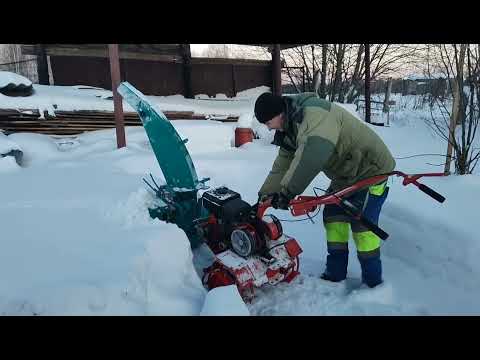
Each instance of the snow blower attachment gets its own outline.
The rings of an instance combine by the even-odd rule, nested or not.
[[[186,141],[181,139],[175,129],[161,111],[157,108],[140,92],[127,82],[122,82],[117,90],[127,103],[137,111],[147,134],[152,148],[166,181],[165,185],[159,186],[150,174],[152,184],[144,178],[145,183],[155,192],[157,199],[157,206],[148,209],[152,218],[175,224],[185,232],[193,249],[205,242],[216,256],[212,265],[204,270],[203,282],[208,289],[229,285],[236,284],[242,297],[247,301],[253,297],[255,288],[267,284],[274,285],[280,282],[291,282],[299,273],[299,255],[302,251],[296,240],[284,234],[280,222],[272,215],[263,215],[268,206],[256,209],[241,199],[240,194],[225,187],[221,187],[205,191],[199,199],[197,191],[209,189],[204,185],[209,178],[198,180],[195,168],[185,145]]]
[[[204,270],[203,284],[210,290],[216,287],[236,284],[243,299],[248,301],[254,297],[254,289],[268,284],[273,285],[283,282],[291,282],[299,273],[299,256],[302,251],[297,241],[284,233],[280,222],[276,217],[264,213],[271,205],[271,199],[254,206],[242,200],[240,194],[226,187],[221,187],[208,190],[205,184],[209,179],[198,180],[194,165],[185,146],[186,140],[182,140],[174,128],[162,112],[148,101],[145,96],[127,82],[122,82],[117,90],[129,105],[138,112],[154,153],[166,180],[166,185],[158,186],[151,174],[152,184],[144,179],[147,185],[155,192],[158,203],[156,207],[147,209],[152,218],[175,224],[185,232],[193,249],[205,242],[216,256],[213,264]],[[414,184],[421,190],[439,202],[443,202],[445,198],[427,186],[416,181],[421,177],[434,176],[445,176],[441,173],[407,175],[399,171],[364,179],[351,186],[336,192],[322,196],[299,196],[290,202],[290,210],[293,216],[307,215],[321,205],[335,204],[343,208],[347,214],[360,221],[383,240],[387,239],[388,234],[363,216],[362,211],[345,198],[351,193],[386,180],[390,176],[396,175],[404,178],[403,185]],[[198,190],[207,190],[202,195],[199,199]]]

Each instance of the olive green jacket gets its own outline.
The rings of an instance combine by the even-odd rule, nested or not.
[[[377,134],[364,123],[346,110],[335,104],[319,98],[313,93],[306,93],[293,96],[283,96],[286,103],[286,117],[283,131],[276,131],[275,138],[273,143],[280,146],[278,155],[274,162],[271,170],[259,192],[260,196],[281,191],[291,197],[301,194],[318,174],[322,171],[332,180],[330,190],[335,191],[353,184],[364,178],[391,172],[395,167],[395,162],[388,148]]]

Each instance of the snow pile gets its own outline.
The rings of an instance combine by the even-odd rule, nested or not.
[[[0,173],[4,173],[9,172],[16,171],[20,170],[20,167],[13,156],[6,156],[4,157],[0,156]]]
[[[23,152],[23,162],[25,166],[28,166],[35,162],[41,163],[47,161],[58,158],[63,155],[59,152],[58,147],[52,137],[47,135],[31,133],[13,133],[8,138],[12,140],[17,144],[19,144]]]
[[[11,134],[24,149],[29,160],[22,172],[2,173],[0,217],[2,224],[0,243],[0,272],[8,275],[0,277],[0,314],[83,315],[190,315],[199,314],[206,292],[192,264],[192,254],[186,234],[174,225],[161,223],[149,218],[147,209],[152,203],[152,195],[146,193],[140,177],[112,164],[133,157],[145,165],[142,175],[159,170],[153,155],[145,146],[144,137],[136,134],[144,128],[127,129],[127,136],[131,136],[128,149],[116,150],[114,130],[101,131],[64,139],[64,149],[60,152],[53,138],[36,134]]]
[[[210,290],[207,295],[201,312],[200,313],[201,316],[249,316],[250,314],[248,309],[240,296],[238,289],[236,285],[231,285],[229,286],[223,286]]]
[[[252,128],[252,123],[253,125],[254,121],[256,122],[255,116],[252,110],[252,112],[248,113],[250,112],[243,113],[239,118],[237,123],[237,127],[242,128]]]
[[[193,266],[192,254],[188,240],[182,230],[174,225],[162,226],[162,235],[146,242],[146,253],[134,258],[134,269],[130,277],[130,283],[125,292],[125,300],[141,305],[144,314],[177,315],[197,313],[202,302],[206,292]],[[195,299],[194,306],[191,301]]]
[[[0,155],[3,155],[8,153],[12,151],[13,150],[21,150],[21,149],[12,139],[7,136],[1,131],[0,132]]]
[[[22,162],[23,153],[20,147],[13,141],[12,141],[5,135],[0,130],[0,171],[1,173],[13,171],[18,171],[20,168],[19,164],[23,163]]]
[[[28,79],[21,75],[12,72],[4,71],[0,71],[0,90],[5,89],[23,88],[27,88],[32,86],[32,82]]]

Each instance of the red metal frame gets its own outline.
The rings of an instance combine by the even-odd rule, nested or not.
[[[413,184],[418,187],[421,185],[417,180],[423,177],[432,177],[445,176],[445,173],[438,173],[406,174],[400,171],[393,171],[393,172],[364,179],[348,187],[331,194],[320,196],[299,196],[295,199],[290,201],[289,206],[293,216],[299,216],[304,215],[313,211],[320,205],[334,204],[339,205],[342,199],[342,198],[365,187],[371,186],[380,183],[389,177],[394,175],[403,177],[404,179],[402,184],[405,186],[409,184]],[[271,205],[271,199],[267,199],[267,200],[259,204],[257,214],[258,218],[262,218],[265,212]]]

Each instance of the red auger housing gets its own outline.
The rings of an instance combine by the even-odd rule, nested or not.
[[[296,240],[284,234],[279,220],[273,215],[264,215],[264,210],[255,212],[254,208],[244,201],[239,194],[225,187],[221,187],[205,192],[202,196],[202,204],[211,214],[207,221],[201,225],[206,242],[215,255],[215,260],[213,264],[204,270],[203,284],[209,289],[221,286],[236,284],[241,295],[247,302],[254,297],[254,289],[267,284],[274,285],[283,281],[290,282],[298,275],[299,261],[298,257],[302,250]]]

